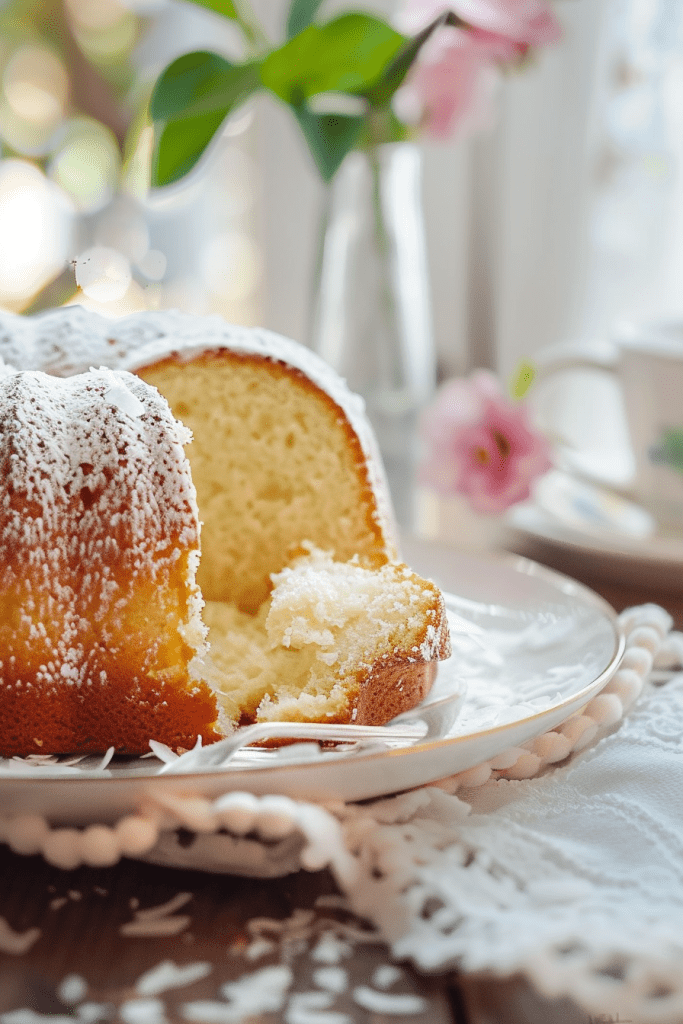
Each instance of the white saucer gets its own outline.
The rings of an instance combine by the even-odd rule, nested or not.
[[[660,532],[652,516],[641,506],[603,486],[578,479],[557,469],[538,482],[533,501],[513,507],[506,518],[509,531],[505,546],[541,557],[544,550],[551,550],[583,562],[596,574],[617,582],[640,587],[651,586],[664,590],[683,592],[683,537],[667,536]]]

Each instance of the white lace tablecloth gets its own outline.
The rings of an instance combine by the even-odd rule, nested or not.
[[[96,863],[106,832],[123,852],[156,862],[263,876],[329,867],[351,910],[370,922],[395,955],[430,973],[453,968],[507,977],[521,972],[546,997],[570,997],[589,1013],[638,1023],[683,1021],[683,673],[649,674],[652,662],[665,668],[683,664],[683,636],[667,633],[672,622],[660,608],[646,606],[622,615],[628,637],[622,669],[603,693],[567,725],[502,758],[432,786],[362,805],[315,805],[283,798],[230,793],[213,802],[183,797],[122,821],[113,829],[80,833],[81,861]],[[75,830],[45,831],[45,823],[0,821],[0,835],[19,853],[41,852],[56,864],[73,855]]]
[[[409,959],[423,971],[485,971],[502,978],[521,973],[547,998],[570,997],[590,1014],[638,1022],[676,1024],[683,1020],[683,673],[674,674],[659,686],[650,681],[621,721],[605,720],[594,741],[557,767],[547,764],[538,777],[515,779],[489,768],[371,804],[328,806],[325,811],[335,822],[329,833],[320,821],[300,822],[309,844],[297,847],[294,856],[310,869],[327,860],[352,910],[372,922],[398,959]],[[663,666],[680,663],[683,644],[675,633],[656,644],[645,634],[659,619],[646,607],[626,614],[625,623],[638,651],[648,650]]]
[[[492,781],[475,790],[460,790],[458,798],[434,789],[411,799],[398,797],[392,812],[400,820],[370,830],[366,817],[390,817],[391,807],[346,811],[346,841],[363,863],[363,872],[347,889],[353,907],[373,919],[398,957],[407,957],[429,972],[451,963],[466,971],[486,970],[505,977],[521,971],[546,997],[570,996],[592,1014],[619,1012],[623,1020],[679,1022],[683,1016],[683,674],[661,688],[650,690],[618,731],[544,777],[523,781]]]

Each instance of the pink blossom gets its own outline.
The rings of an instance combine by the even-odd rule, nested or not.
[[[509,506],[530,497],[530,486],[534,479],[551,468],[550,447],[547,440],[532,428],[524,405],[506,400],[495,377],[486,371],[477,371],[468,379],[454,379],[441,388],[434,403],[424,416],[422,427],[426,452],[420,475],[422,482],[445,496],[464,494],[475,511],[492,514],[502,513]]]
[[[400,30],[414,35],[449,9],[470,26],[492,36],[502,37],[519,44],[535,46],[556,42],[560,39],[561,29],[548,0],[403,0],[395,19]]]
[[[467,23],[488,33],[508,38],[518,43],[534,46],[557,42],[562,32],[548,0],[452,0],[445,8],[449,7]]]
[[[467,24],[466,28],[445,27],[433,34],[424,46],[404,85],[395,95],[396,115],[408,123],[420,124],[435,137],[447,137],[456,130],[480,128],[491,120],[491,107],[496,67],[519,59],[530,46],[557,41],[561,30],[546,0],[405,0],[395,19],[401,31],[417,33],[445,11],[452,10]]]
[[[397,116],[408,123],[420,124],[436,138],[445,138],[456,130],[475,129],[488,122],[490,114],[492,87],[488,53],[467,31],[448,27],[431,37],[425,45],[406,82],[396,94],[394,105]]]

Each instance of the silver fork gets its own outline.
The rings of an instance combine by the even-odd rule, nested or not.
[[[207,747],[196,747],[163,766],[157,774],[171,774],[226,767],[235,755],[245,747],[258,742],[275,739],[290,739],[326,742],[331,741],[351,743],[361,740],[382,741],[404,746],[401,741],[415,742],[426,737],[430,729],[423,718],[416,718],[413,725],[373,726],[295,722],[266,722],[240,728],[234,734]],[[401,721],[402,715],[396,721]]]
[[[455,720],[465,699],[466,687],[461,680],[459,689],[443,697],[425,703],[398,716],[385,726],[291,722],[266,722],[240,728],[228,737],[206,747],[196,747],[163,766],[157,774],[174,774],[226,767],[238,752],[251,744],[274,739],[289,739],[328,742],[383,742],[397,746],[444,737]],[[455,616],[455,630],[473,635],[483,632],[479,627]],[[449,610],[449,621],[453,629],[452,614]]]
[[[227,767],[234,756],[245,747],[258,742],[271,739],[290,739],[327,742],[327,741],[352,743],[360,741],[383,742],[397,746],[426,741],[444,736],[454,721],[465,698],[465,687],[458,692],[422,705],[395,718],[386,726],[292,722],[266,722],[240,728],[234,734],[207,747],[196,747],[163,766],[157,774],[173,774]]]

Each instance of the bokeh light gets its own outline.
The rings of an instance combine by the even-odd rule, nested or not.
[[[34,164],[18,159],[0,160],[0,301],[0,305],[20,310],[28,299],[65,268],[74,209],[57,187]]]
[[[88,249],[79,255],[75,262],[75,272],[76,282],[85,295],[102,304],[122,299],[131,284],[132,274],[130,264],[123,254],[113,249],[102,246],[96,246]]]
[[[149,308],[146,292],[133,279],[123,295],[118,298],[101,302],[79,289],[76,293],[65,305],[72,305],[77,304],[87,309],[113,319]]]
[[[97,221],[94,240],[97,244],[114,249],[121,253],[132,263],[139,264],[145,257],[149,249],[150,239],[149,229],[145,220],[143,210],[133,198],[119,194],[102,212]]]
[[[16,50],[6,67],[3,77],[3,87],[6,99],[17,115],[27,120],[42,124],[56,124],[63,114],[68,95],[68,78],[62,62],[46,47],[34,45],[25,45]]]
[[[136,40],[138,32],[138,21],[134,14],[118,0],[65,0],[74,31],[81,47],[88,55],[98,60],[112,60],[129,51]]]
[[[252,239],[244,233],[236,230],[217,234],[207,244],[202,255],[202,278],[212,293],[227,302],[236,302],[249,298],[257,288],[261,273],[261,262],[258,250]]]
[[[167,259],[164,253],[156,249],[150,249],[138,263],[139,269],[146,278],[152,281],[158,281],[162,280],[166,272],[167,264]]]
[[[67,122],[62,139],[49,166],[49,176],[69,194],[80,212],[92,213],[103,208],[111,199],[117,184],[120,167],[120,152],[113,132],[97,121],[88,117],[76,117]]]
[[[66,5],[76,27],[83,30],[95,32],[104,32],[114,27],[128,11],[118,0],[66,0]]]
[[[250,104],[227,122],[201,173],[163,194],[149,193],[153,130],[145,111],[150,81],[163,57],[147,44],[157,26],[171,27],[182,38],[186,25],[199,25],[203,16],[199,9],[170,0],[56,0],[14,0],[7,6],[0,1],[0,143],[8,159],[0,160],[0,306],[31,312],[72,301],[112,316],[146,308],[177,306],[196,312],[217,311],[239,322],[255,322],[263,262],[252,231],[259,176],[247,136],[254,114]]]
[[[54,135],[65,114],[69,88],[68,77],[62,62],[47,46],[27,44],[17,48],[9,59],[2,77],[2,98],[0,110],[0,124],[4,140],[13,150],[26,155],[42,155],[48,152]]]

